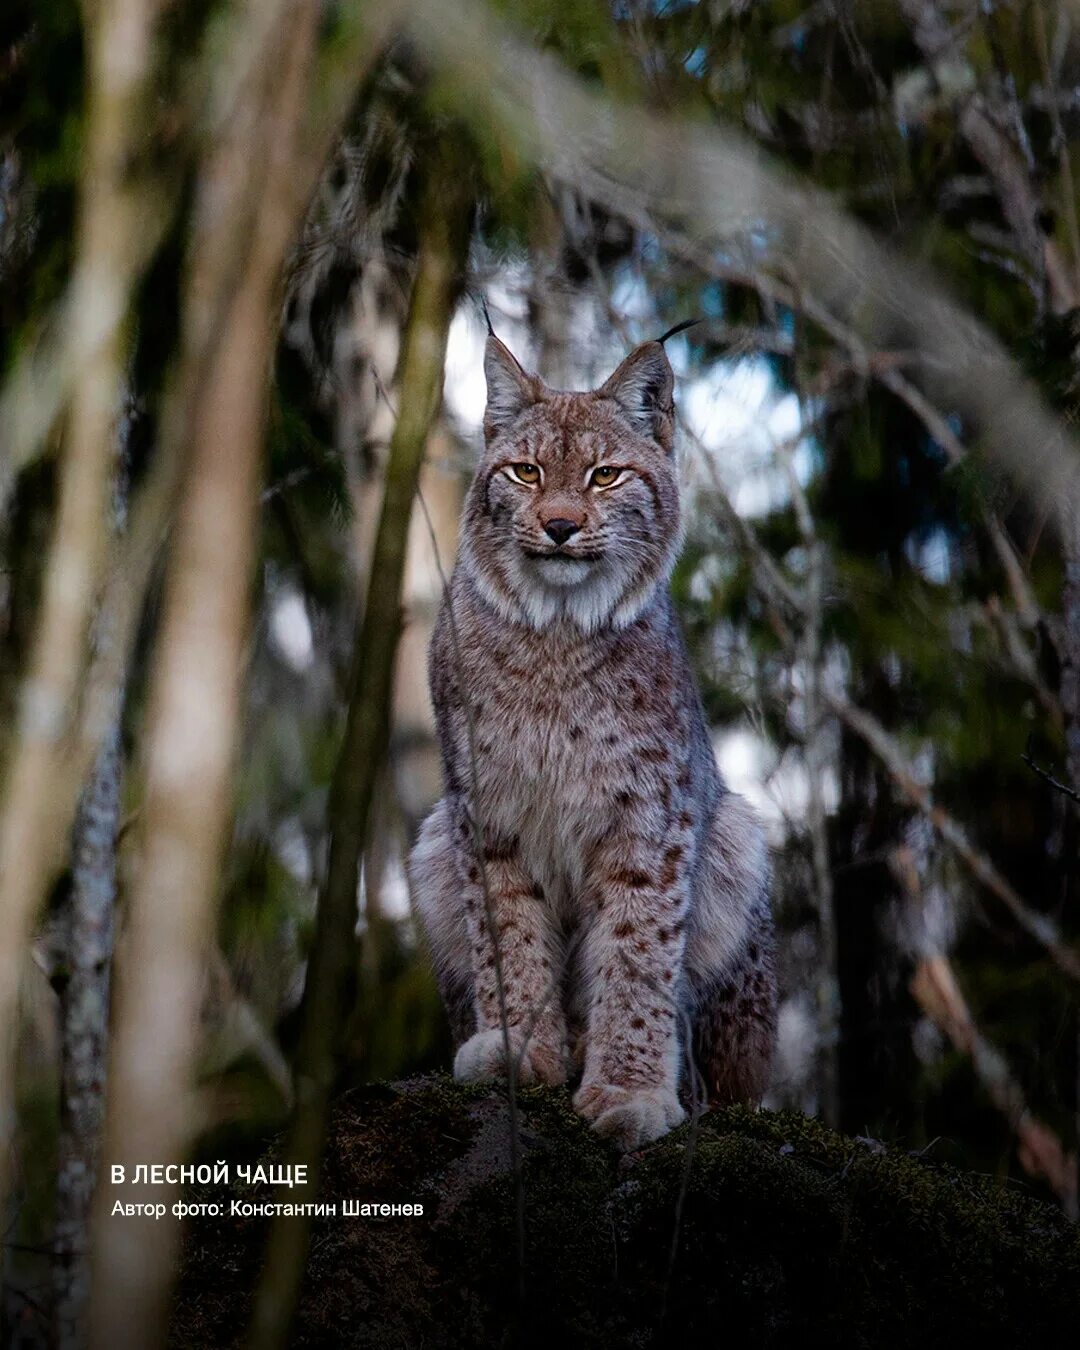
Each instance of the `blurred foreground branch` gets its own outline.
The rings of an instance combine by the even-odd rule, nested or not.
[[[34,342],[25,345],[0,389],[0,509],[5,507],[20,470],[38,453],[58,418],[77,409],[89,417],[84,430],[77,421],[69,435],[89,445],[99,433],[102,416],[115,416],[110,378],[122,358],[132,295],[164,232],[174,204],[173,194],[147,150],[155,108],[149,93],[157,68],[155,57],[162,0],[85,0],[81,7],[87,53],[85,138],[74,266],[66,292]],[[83,470],[92,473],[92,455]]]
[[[98,1167],[105,1101],[109,1001],[115,920],[117,835],[119,827],[123,768],[121,729],[118,721],[103,745],[79,807],[75,823],[71,891],[65,928],[64,956],[67,964],[61,996],[61,1119],[56,1196],[55,1244],[56,1342],[60,1350],[77,1350],[85,1344],[83,1321],[89,1294],[89,1220]]]
[[[182,1160],[199,1125],[195,1064],[206,963],[213,939],[219,867],[231,816],[233,768],[249,607],[267,383],[275,332],[282,263],[305,201],[297,196],[298,131],[309,94],[317,18],[314,4],[293,4],[276,35],[274,68],[262,71],[207,168],[201,191],[209,195],[232,181],[237,156],[260,159],[250,206],[260,225],[220,306],[220,330],[203,366],[204,379],[192,379],[191,434],[167,577],[163,619],[152,676],[146,730],[144,819],[139,877],[130,902],[125,952],[117,977],[117,1007],[103,1167],[120,1161],[130,1173],[138,1163]],[[95,1347],[154,1346],[164,1340],[177,1234],[175,1220],[111,1216],[115,1189],[99,1187],[94,1225],[91,1339]],[[187,292],[185,322],[197,332],[207,318],[207,296],[198,286],[222,259],[218,253],[195,261]],[[217,193],[223,215],[209,242],[227,240],[243,207]]]
[[[934,800],[931,788],[921,783],[897,742],[874,716],[851,702],[839,689],[823,688],[820,695],[836,716],[846,723],[880,760],[909,801],[927,816],[941,839],[951,848],[972,875],[1007,907],[1020,927],[1042,945],[1056,965],[1071,978],[1080,980],[1080,954],[1066,943],[1055,921],[1031,908],[985,854],[974,845],[960,822]],[[712,499],[750,564],[754,584],[771,610],[772,626],[788,651],[796,652],[798,641],[791,621],[803,619],[808,610],[808,600],[787,581],[770,552],[763,546],[750,522],[738,516],[710,457],[705,457],[711,471]]]
[[[137,272],[132,260],[139,252],[143,200],[132,181],[152,80],[152,38],[158,7],[156,0],[103,0],[86,11],[88,85],[84,169],[81,184],[69,340],[88,351],[72,387],[59,474],[58,501],[33,644],[21,690],[17,728],[7,768],[0,825],[0,1083],[0,1207],[6,1194],[6,1176],[14,1118],[14,1055],[19,977],[31,931],[58,848],[63,848],[80,781],[66,794],[59,790],[58,778],[79,684],[87,658],[87,636],[108,539],[108,507],[126,344],[126,317]]]
[[[1072,438],[989,330],[949,297],[943,285],[921,266],[894,255],[821,191],[783,171],[735,130],[668,117],[596,96],[551,55],[533,49],[483,5],[467,0],[455,5],[451,21],[439,0],[411,0],[407,7],[411,32],[435,63],[454,74],[464,111],[496,126],[517,149],[606,209],[636,224],[644,214],[675,226],[708,257],[740,253],[793,274],[826,313],[856,330],[870,349],[912,347],[919,355],[919,376],[941,402],[974,423],[983,441],[1066,534],[1080,502],[1080,455]]]
[[[1021,1089],[1000,1053],[981,1033],[961,992],[950,964],[944,955],[925,956],[920,962],[911,983],[912,994],[929,1017],[945,1032],[956,1048],[969,1057],[980,1081],[998,1109],[1003,1113],[1016,1137],[1021,1163],[1029,1174],[1044,1178],[1069,1214],[1076,1218],[1077,1184],[1077,1161],[1075,1156],[1066,1154],[1059,1139],[1050,1128],[1032,1114]]]
[[[921,782],[896,742],[873,716],[834,691],[826,696],[834,711],[875,753],[909,801],[927,816],[939,835],[976,879],[1006,906],[1020,927],[1039,943],[1061,970],[1075,980],[1080,980],[1080,953],[1066,944],[1055,922],[1048,916],[1031,909],[989,858],[975,847],[960,823],[935,801],[930,788]]]
[[[447,333],[466,264],[471,210],[462,163],[446,144],[429,159],[423,191],[417,266],[402,348],[399,378],[399,413],[391,442],[381,515],[373,553],[366,601],[356,637],[348,715],[329,801],[330,852],[320,896],[314,943],[308,966],[296,1063],[296,1110],[282,1162],[306,1167],[309,1178],[317,1178],[325,1141],[328,1108],[335,1077],[344,1000],[352,959],[357,912],[358,877],[376,782],[388,742],[394,659],[401,624],[400,599],[410,516],[429,432],[441,399]],[[256,1297],[249,1342],[253,1350],[286,1347],[308,1251],[310,1220],[304,1216],[275,1219]]]

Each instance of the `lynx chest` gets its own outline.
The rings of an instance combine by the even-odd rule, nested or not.
[[[665,709],[655,687],[664,683],[663,672],[654,671],[651,689],[638,662],[629,661],[625,651],[557,652],[495,645],[475,650],[466,670],[473,718],[472,749],[467,735],[455,736],[461,781],[477,784],[476,808],[486,833],[515,841],[523,864],[556,904],[564,904],[581,892],[590,853],[597,841],[625,826],[626,802],[633,800],[639,812],[655,801],[658,812],[671,798],[668,781],[678,774],[680,727],[669,697]]]

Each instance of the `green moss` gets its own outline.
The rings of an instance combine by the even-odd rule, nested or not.
[[[970,1343],[1054,1346],[1073,1345],[1080,1318],[1080,1235],[1057,1211],[1014,1189],[832,1132],[803,1115],[731,1109],[711,1114],[625,1159],[595,1137],[571,1109],[568,1093],[533,1089],[520,1093],[520,1191],[511,1169],[509,1115],[503,1096],[434,1077],[354,1091],[338,1103],[323,1178],[323,1198],[423,1203],[423,1218],[326,1220],[317,1224],[294,1344],[305,1347],[410,1345],[463,1348],[480,1345],[652,1346],[692,1335],[726,1339],[735,1328],[761,1346],[814,1345],[873,1347]],[[206,1347],[238,1343],[246,1312],[237,1290],[250,1288],[261,1248],[261,1225],[216,1220],[192,1229],[173,1343]],[[519,1261],[519,1197],[523,1214],[524,1264]]]

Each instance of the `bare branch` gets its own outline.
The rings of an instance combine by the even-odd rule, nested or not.
[[[954,466],[967,458],[967,451],[947,420],[922,392],[895,367],[876,371],[879,381],[904,402],[923,423],[928,433],[942,448]],[[1038,623],[1041,611],[1022,564],[1010,539],[998,516],[985,503],[982,508],[983,521],[1007,579],[1018,614],[1025,627],[1033,627]]]
[[[460,81],[469,112],[481,109],[521,151],[591,199],[633,222],[644,214],[675,226],[708,257],[742,250],[760,264],[787,265],[827,310],[858,331],[868,348],[909,345],[920,353],[922,376],[942,401],[976,424],[985,443],[1063,530],[1069,529],[1080,495],[1080,456],[1066,427],[1055,417],[990,332],[950,298],[925,269],[892,254],[823,193],[783,172],[734,130],[671,118],[597,98],[550,55],[533,50],[474,0],[461,0],[450,23],[438,0],[412,0],[407,6],[409,27],[426,52]],[[479,77],[477,53],[498,52]]]
[[[992,181],[1005,219],[1021,253],[1036,276],[1044,280],[1054,312],[1065,313],[1080,304],[1080,288],[1055,241],[1045,234],[1039,224],[1042,203],[1032,184],[1030,167],[1021,147],[1002,128],[1009,120],[1001,108],[994,108],[982,93],[966,96],[958,112],[958,129]],[[901,0],[901,7],[912,22],[915,40],[931,68],[957,43],[960,36],[951,29],[932,0]]]
[[[110,999],[123,773],[122,719],[126,665],[115,667],[115,685],[109,690],[110,723],[81,796],[72,832],[70,891],[63,910],[65,979],[60,991],[61,1081],[55,1233],[55,1334],[58,1350],[77,1350],[85,1344],[85,1314],[89,1296],[89,1223],[104,1121]],[[127,518],[130,440],[136,416],[135,400],[128,398],[118,431],[119,449],[113,494],[113,521],[120,532]],[[99,659],[115,639],[105,615],[99,614],[92,638]]]
[[[1058,792],[1066,796],[1075,802],[1080,803],[1080,794],[1072,788],[1058,780],[1052,773],[1038,765],[1028,752],[1021,754],[1021,759],[1035,774]]]
[[[831,690],[826,696],[835,713],[865,741],[886,767],[894,781],[911,803],[926,815],[939,835],[978,881],[1007,907],[1020,927],[1039,943],[1062,971],[1074,979],[1080,979],[1080,954],[1066,944],[1054,920],[1031,909],[989,859],[972,844],[963,828],[933,797],[929,788],[921,783],[900,748],[877,719]]]
[[[1044,82],[1044,87],[1060,167],[1063,205],[1072,259],[1073,276],[1080,275],[1080,221],[1078,221],[1076,187],[1069,147],[1064,130],[1054,72],[1052,68],[1046,14],[1042,5],[1034,5],[1032,9],[1032,21],[1034,25],[1037,49]]]
[[[951,964],[944,955],[936,954],[922,958],[910,985],[913,996],[930,1018],[945,1032],[956,1048],[969,1057],[979,1080],[995,1105],[1006,1118],[1016,1137],[1021,1164],[1029,1174],[1045,1179],[1068,1213],[1075,1217],[1077,1192],[1077,1161],[1075,1156],[1066,1153],[1059,1137],[1030,1111],[1022,1090],[1001,1054],[980,1031],[958,985]]]

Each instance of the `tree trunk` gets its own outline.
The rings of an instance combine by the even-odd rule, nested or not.
[[[239,726],[269,368],[277,328],[281,268],[303,210],[301,154],[318,14],[314,5],[289,6],[286,20],[275,31],[272,58],[206,164],[185,307],[186,363],[176,386],[192,395],[179,417],[191,426],[148,702],[142,839],[138,879],[130,900],[123,960],[118,967],[115,1040],[110,1062],[106,1138],[94,1217],[91,1343],[100,1350],[131,1346],[146,1350],[163,1343],[179,1228],[170,1210],[180,1191],[173,1182],[147,1190],[132,1182],[137,1166],[183,1163],[200,1124],[196,1058],[207,963],[214,938],[219,869],[231,818],[234,756]],[[168,1216],[112,1214],[116,1201],[137,1203],[152,1197]],[[255,166],[250,192],[230,196],[236,163]],[[234,273],[235,255],[226,250],[247,221],[246,248]],[[111,1166],[125,1167],[126,1185],[112,1184]],[[198,339],[213,325],[216,341],[206,347]],[[260,227],[251,236],[249,210]]]
[[[20,695],[18,726],[6,776],[0,832],[0,1015],[0,1214],[2,1210],[15,1114],[14,1059],[20,970],[42,899],[64,862],[70,824],[82,782],[66,775],[65,749],[87,656],[87,640],[108,539],[108,505],[124,366],[128,306],[140,267],[142,236],[146,230],[136,151],[153,73],[156,6],[144,0],[110,0],[87,8],[88,95],[75,260],[65,324],[66,357],[76,369],[66,421],[54,528],[44,578],[34,641]]]
[[[64,934],[69,973],[60,995],[61,1039],[61,1111],[55,1220],[56,1344],[60,1350],[74,1350],[83,1344],[82,1319],[89,1292],[88,1229],[104,1116],[110,982],[116,888],[116,845],[120,816],[122,773],[121,732],[117,721],[103,745],[79,805],[74,828],[72,883]]]
[[[392,763],[394,785],[405,823],[406,833],[410,838],[442,792],[441,765],[427,680],[427,653],[437,613],[443,601],[444,585],[452,570],[457,548],[457,531],[463,496],[463,481],[453,462],[455,445],[444,421],[433,426],[418,487],[423,509],[414,510],[410,525],[403,593],[409,620],[401,634],[394,693]]]
[[[353,961],[359,866],[366,838],[374,788],[388,740],[394,661],[400,628],[400,600],[412,504],[429,433],[441,397],[447,334],[467,255],[470,204],[463,191],[463,174],[460,160],[446,147],[429,162],[422,198],[418,260],[401,357],[398,416],[391,444],[381,516],[373,552],[368,592],[354,650],[352,683],[345,734],[331,789],[329,808],[330,854],[320,897],[313,950],[309,961],[296,1063],[298,1105],[286,1148],[286,1164],[304,1167],[314,1183],[322,1157],[330,1095],[334,1081],[345,991]],[[249,1343],[256,1350],[286,1347],[306,1260],[310,1231],[309,1218],[289,1217],[275,1221],[256,1299]]]

